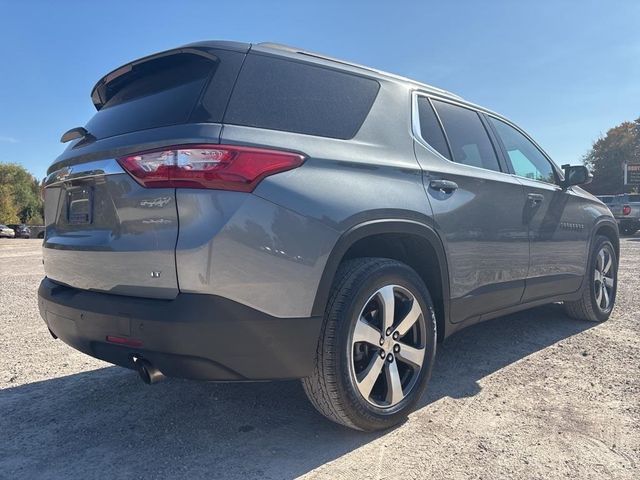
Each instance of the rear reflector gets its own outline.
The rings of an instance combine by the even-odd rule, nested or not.
[[[142,347],[144,343],[140,340],[123,337],[113,336],[110,335],[106,337],[107,342],[134,347]]]
[[[623,215],[629,215],[631,212],[631,207],[628,205],[624,205],[623,208]]]
[[[117,159],[121,166],[143,186],[149,188],[200,188],[229,190],[251,192],[264,177],[298,167],[304,162],[304,156],[296,153],[249,147],[222,145],[183,145],[139,153]]]

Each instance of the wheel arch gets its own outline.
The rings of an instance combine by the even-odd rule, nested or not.
[[[323,315],[337,269],[344,260],[362,257],[376,257],[391,258],[405,263],[414,269],[425,283],[430,292],[435,306],[438,334],[438,340],[446,338],[449,324],[449,301],[450,297],[449,278],[446,256],[443,244],[437,232],[429,226],[418,221],[398,219],[388,220],[368,220],[349,229],[339,238],[331,252],[323,272],[313,305],[312,315]]]
[[[619,234],[617,223],[609,219],[603,219],[595,223],[594,232],[590,241],[590,252],[591,250],[595,239],[598,235],[602,235],[606,237],[610,240],[614,247],[616,255],[619,260],[620,245]]]
[[[588,271],[592,261],[593,247],[597,237],[601,235],[607,237],[613,245],[619,263],[620,244],[618,227],[617,223],[612,219],[608,217],[603,217],[596,221],[593,226],[591,236],[589,239],[588,248],[587,262],[583,279],[579,292],[582,292],[584,288],[588,285],[589,272]]]

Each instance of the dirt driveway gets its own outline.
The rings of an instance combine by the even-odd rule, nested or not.
[[[568,319],[556,305],[493,320],[461,332],[440,345],[431,385],[419,408],[403,426],[382,434],[361,434],[329,423],[312,409],[297,382],[245,384],[211,384],[172,380],[149,387],[141,383],[135,373],[86,357],[50,337],[37,311],[36,288],[43,274],[39,240],[0,240],[0,478],[188,478],[220,478],[231,479],[308,477],[333,479],[480,478],[640,478],[640,237],[623,240],[618,304],[610,321],[599,326]]]

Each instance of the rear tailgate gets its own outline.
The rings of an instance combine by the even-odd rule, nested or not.
[[[608,204],[607,205],[611,212],[615,217],[621,217],[623,214],[623,206],[624,204],[618,201],[614,202],[612,202]]]
[[[98,111],[85,127],[90,134],[73,142],[50,168],[45,183],[45,224],[44,260],[46,275],[53,280],[76,288],[151,298],[174,298],[178,292],[175,251],[179,228],[175,188],[144,188],[119,165],[117,158],[139,152],[175,145],[219,143],[222,115],[247,49],[239,44],[195,44],[152,56],[121,67],[100,80],[92,92],[92,99]]]
[[[631,210],[628,216],[626,217],[633,218],[639,221],[640,217],[640,203],[635,202],[631,203],[631,201],[628,205],[630,206],[630,210]]]
[[[158,298],[173,298],[178,292],[174,252],[178,231],[178,222],[175,201],[175,189],[144,189],[139,185],[112,160],[76,165],[77,180],[57,180],[67,174],[68,170],[49,178],[49,185],[45,190],[45,215],[47,226],[44,248],[45,272],[49,278],[77,288],[129,295]]]
[[[640,194],[628,194],[628,204],[631,210],[628,216],[633,218],[637,220],[640,219]]]

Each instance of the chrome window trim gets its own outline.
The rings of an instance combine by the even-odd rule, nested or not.
[[[44,188],[70,181],[99,177],[116,174],[126,173],[119,163],[114,159],[105,159],[75,165],[67,166],[53,172],[46,177],[44,181]]]
[[[491,170],[480,167],[458,163],[445,157],[435,150],[421,135],[418,107],[418,97],[425,97],[429,101],[437,116],[448,144],[448,140],[445,129],[440,121],[437,111],[433,105],[432,99],[443,101],[493,117],[505,123],[513,128],[524,136],[539,150],[551,165],[559,181],[563,181],[564,177],[560,169],[542,148],[522,129],[506,118],[492,111],[471,103],[447,96],[434,95],[433,93],[413,89],[412,94],[411,113],[412,137],[431,152],[446,161],[458,165],[465,165],[466,167],[503,174],[560,188],[559,185],[551,183],[520,176],[515,173]]]
[[[428,96],[417,91],[412,91],[412,112],[411,116],[412,134],[415,140],[425,147],[431,152],[445,161],[455,163],[451,160],[445,157],[433,147],[422,137],[419,116],[418,98],[422,96],[431,102]],[[444,136],[444,129],[443,134]]]
[[[412,126],[411,131],[412,137],[431,152],[441,159],[457,166],[479,170],[483,172],[489,172],[511,176],[511,173],[500,170],[494,170],[467,164],[456,162],[443,156],[424,139],[422,138],[419,118],[418,105],[418,97],[425,97],[430,103],[441,127],[448,147],[451,155],[451,149],[447,135],[439,116],[431,100],[432,95],[416,90],[412,92],[412,114],[411,122]],[[443,100],[474,111],[479,112],[475,107],[471,107],[465,103],[452,101],[449,97],[434,97],[438,100]],[[487,131],[487,136],[491,142],[491,139]]]

